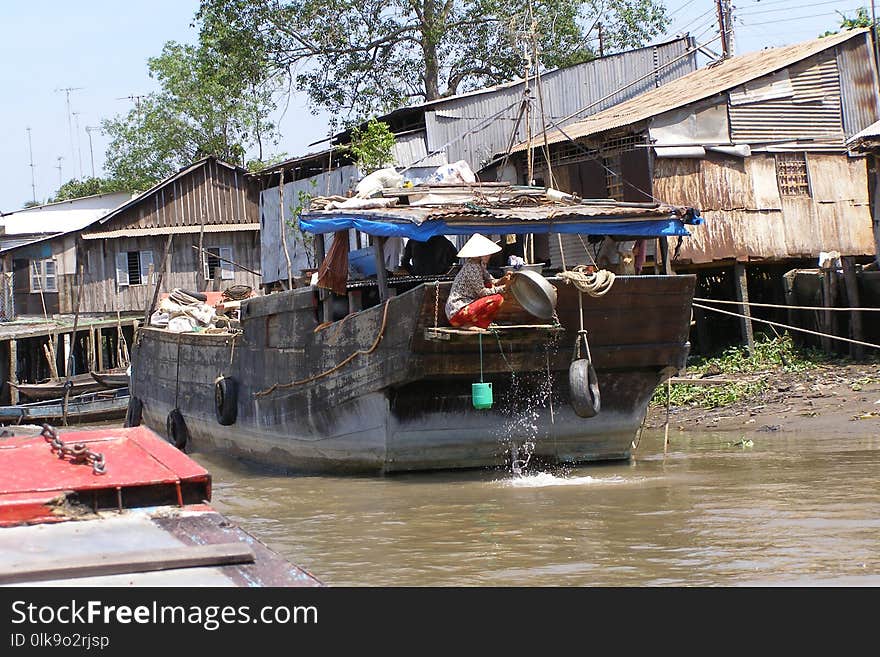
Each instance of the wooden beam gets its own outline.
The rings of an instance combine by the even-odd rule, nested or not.
[[[663,274],[668,275],[674,275],[675,273],[672,267],[669,251],[668,237],[663,236],[658,239],[662,261]]]
[[[854,258],[851,256],[841,258],[848,304],[852,308],[860,307],[860,297],[858,287],[858,280],[855,269]],[[864,341],[861,312],[857,311],[850,311],[850,337],[855,340]],[[862,345],[850,344],[850,356],[856,360],[862,360],[864,357],[864,348]]]
[[[736,262],[734,268],[736,296],[736,300],[741,303],[740,312],[744,316],[741,320],[743,343],[747,346],[749,353],[753,355],[755,347],[754,342],[754,336],[749,303],[746,265],[741,262]]]
[[[0,567],[0,585],[63,579],[68,579],[197,567],[230,565],[254,562],[255,557],[251,548],[243,543],[214,544],[111,553],[101,552],[76,556],[66,555],[61,557],[34,561],[8,562]]]

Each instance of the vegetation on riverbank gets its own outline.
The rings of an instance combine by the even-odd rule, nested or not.
[[[703,381],[695,384],[677,382],[670,386],[670,405],[675,407],[688,406],[710,409],[727,406],[756,397],[768,389],[776,375],[794,374],[807,372],[819,366],[850,363],[848,359],[831,356],[817,349],[795,345],[790,335],[786,334],[780,337],[757,339],[753,356],[745,346],[730,347],[717,357],[694,357],[689,360],[685,376]],[[662,385],[656,389],[651,404],[666,406],[667,385]],[[706,385],[706,380],[717,378],[717,383]]]

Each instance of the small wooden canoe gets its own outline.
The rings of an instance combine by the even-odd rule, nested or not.
[[[130,378],[127,369],[120,368],[103,372],[90,372],[93,379],[106,388],[117,388],[129,385]]]
[[[18,390],[20,394],[30,400],[36,401],[62,398],[66,391],[65,384],[67,378],[60,378],[38,383],[9,383]],[[90,373],[71,376],[70,397],[86,393],[105,389],[105,386],[97,382]]]
[[[69,397],[67,407],[67,421],[71,424],[123,418],[126,413],[130,397],[129,391],[127,387],[113,390],[102,390]],[[16,405],[0,407],[0,424],[41,424],[47,422],[56,422],[64,420],[64,400],[62,398]]]

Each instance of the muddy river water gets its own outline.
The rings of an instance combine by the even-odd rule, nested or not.
[[[191,454],[214,473],[214,505],[272,548],[331,586],[880,586],[880,437],[758,433],[743,442],[737,433],[675,433],[665,454],[662,433],[645,432],[631,462],[551,471],[528,470],[520,476],[501,469],[372,477],[289,476],[224,461],[211,454]]]

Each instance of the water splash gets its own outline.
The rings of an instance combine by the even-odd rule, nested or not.
[[[498,442],[503,448],[511,472],[517,476],[524,476],[531,462],[538,440],[549,438],[550,430],[549,424],[542,421],[542,415],[552,417],[554,404],[558,407],[558,403],[553,398],[553,374],[549,367],[558,347],[558,337],[551,334],[546,342],[537,346],[537,351],[543,352],[544,359],[548,366],[544,371],[516,372],[507,362],[511,372],[510,385],[499,401],[499,411],[507,417],[498,430]],[[497,334],[498,346],[506,362],[505,350]]]
[[[536,488],[558,486],[579,486],[614,485],[639,483],[635,480],[617,475],[608,477],[600,477],[584,476],[568,477],[545,472],[532,473],[498,481],[501,486],[511,488]]]

